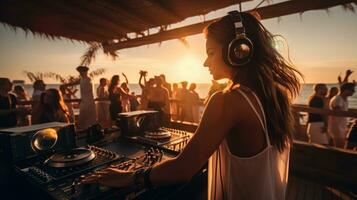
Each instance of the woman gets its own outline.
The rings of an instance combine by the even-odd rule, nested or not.
[[[254,45],[254,50],[249,62],[238,67],[233,67],[227,60],[227,53],[228,45],[236,36],[237,29],[233,25],[239,25],[231,14],[209,25],[205,32],[207,40],[206,44],[207,58],[204,64],[216,80],[224,78],[229,78],[233,82],[225,91],[215,93],[209,100],[200,123],[193,137],[178,157],[161,163],[144,171],[128,172],[110,168],[95,174],[84,179],[84,183],[97,182],[101,184],[116,187],[121,187],[136,184],[152,185],[157,186],[179,182],[187,181],[209,160],[209,180],[208,195],[209,199],[284,199],[287,182],[287,175],[289,146],[293,129],[293,120],[290,108],[291,98],[298,93],[299,85],[298,79],[295,74],[296,70],[273,48],[273,37],[254,16],[248,13],[241,13],[246,35]]]
[[[17,100],[16,96],[9,92],[12,90],[13,85],[10,79],[4,77],[0,77],[0,128],[4,128],[13,127],[17,125],[17,117],[19,113],[19,109],[17,107]]]
[[[111,124],[110,116],[109,111],[109,106],[108,97],[109,95],[107,86],[108,80],[105,78],[101,78],[100,81],[100,83],[97,89],[97,97],[99,101],[98,101],[96,105],[97,107],[97,111],[98,121],[100,125],[104,128],[109,128]]]
[[[36,119],[35,117],[33,120],[33,124],[45,123],[50,122],[63,122],[68,123],[70,122],[69,117],[69,113],[67,108],[63,100],[62,94],[59,90],[52,88],[51,89],[47,89],[41,96],[41,97],[39,105],[39,112]]]
[[[121,97],[132,98],[133,96],[124,91],[120,86],[119,88],[120,79],[119,75],[116,75],[112,76],[108,89],[110,104],[109,110],[112,121],[115,121],[118,116],[117,115],[123,111],[123,109],[121,101]]]
[[[71,100],[73,95],[71,94],[73,94],[68,88],[68,87],[63,86],[65,85],[60,85],[59,89],[62,94],[63,99],[67,108],[69,115],[69,119],[71,123],[75,123],[75,117],[74,113],[73,106],[72,102],[69,101]]]
[[[162,79],[159,77],[155,77],[155,87],[151,88],[150,91],[147,96],[148,102],[148,109],[157,111],[160,113],[160,117],[163,123],[167,123],[169,121],[170,117],[170,107],[169,96],[169,92],[163,85]]]
[[[154,83],[154,78],[150,78],[147,82],[146,80],[147,72],[141,71],[140,72],[139,84],[142,90],[141,96],[140,99],[140,110],[147,110],[148,108],[148,96],[153,87]],[[144,84],[140,81],[143,79],[144,79]]]
[[[129,112],[130,110],[130,99],[128,97],[124,96],[123,96],[121,100],[123,112]],[[121,83],[120,87],[121,87],[122,90],[129,94],[130,90],[128,86],[129,83],[127,78],[125,74],[123,72],[122,74],[125,79],[125,82]]]
[[[195,90],[197,86],[195,83],[191,83],[189,87],[190,94],[189,97],[190,104],[193,106],[191,107],[192,113],[192,119],[194,123],[198,123],[200,118],[199,109],[199,102],[200,100],[199,95]]]
[[[30,98],[25,90],[23,86],[19,85],[16,85],[13,91],[15,95],[16,93],[17,101],[20,102],[25,102],[30,100]],[[18,115],[18,126],[26,126],[30,124],[29,115],[28,115],[25,113],[21,114],[23,115]],[[30,110],[31,106],[27,105],[19,105],[16,107],[25,109]]]

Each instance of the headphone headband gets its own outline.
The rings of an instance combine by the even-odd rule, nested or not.
[[[243,25],[243,21],[241,15],[241,13],[235,10],[233,11],[228,12],[228,14],[234,25],[235,30],[236,38],[239,36],[243,34],[245,35],[245,29]]]

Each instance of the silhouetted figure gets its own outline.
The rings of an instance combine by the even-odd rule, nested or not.
[[[25,90],[23,86],[19,85],[15,85],[17,86],[14,86],[14,90],[13,91],[16,96],[18,103],[19,104],[21,104],[21,102],[25,102],[30,100],[30,98]],[[30,121],[29,117],[31,117],[26,113],[21,113],[23,114],[18,114],[18,126],[25,126],[30,125]],[[32,107],[28,105],[18,105],[17,107],[20,108],[27,109],[25,110],[30,110],[31,108]]]
[[[79,123],[79,128],[83,130],[88,128],[97,122],[96,109],[93,92],[93,85],[91,81],[91,79],[88,75],[88,72],[89,68],[85,66],[80,66],[76,68],[80,75],[80,82],[79,80],[81,98],[80,107],[79,118],[78,125]]]
[[[328,91],[327,95],[325,99],[325,101],[326,101],[324,106],[326,107],[324,108],[329,108],[329,104],[331,99],[336,95],[338,94],[338,88],[336,87],[331,87]]]
[[[109,94],[107,85],[108,83],[107,79],[103,78],[101,78],[100,81],[100,83],[97,89],[97,97],[99,101],[96,103],[97,109],[98,123],[104,128],[109,128],[111,125],[111,121],[109,109],[110,103],[108,100],[109,100]]]
[[[187,88],[188,82],[186,81],[182,81],[181,84],[182,88],[181,88],[179,93],[180,107],[179,105],[180,111],[180,115],[179,120],[182,121],[192,122],[193,121],[192,112],[192,106],[190,102],[190,92]]]
[[[197,123],[199,122],[199,117],[200,119],[199,112],[199,103],[200,99],[198,94],[195,90],[197,86],[196,85],[195,83],[191,83],[189,89],[190,93],[189,104],[191,104],[192,114],[192,122]]]
[[[131,98],[132,96],[124,91],[121,87],[119,87],[120,82],[120,78],[119,75],[113,75],[110,82],[108,90],[109,95],[110,105],[109,110],[110,108],[110,114],[112,121],[115,121],[117,119],[118,115],[119,112],[120,114],[123,110],[121,99],[123,96],[126,97]]]
[[[345,140],[346,138],[348,118],[346,117],[334,116],[330,115],[328,121],[328,131],[330,135],[333,139],[333,141],[336,147],[338,147],[343,148],[345,144]],[[353,83],[343,83],[340,87],[340,91],[337,95],[332,98],[329,105],[331,110],[349,111],[348,110],[348,97],[353,95],[355,91],[355,84]]]
[[[123,110],[123,112],[129,112],[130,110],[130,101],[128,96],[123,96],[121,99]],[[123,72],[122,74],[125,79],[125,82],[121,83],[120,88],[121,86],[122,90],[129,94],[130,90],[128,86],[129,82],[125,74]]]
[[[1,77],[0,80],[0,128],[2,128],[13,127],[17,125],[17,115],[18,111],[16,107],[17,103],[17,101],[16,96],[10,93],[12,90],[13,85],[9,79]]]
[[[166,76],[164,74],[160,74],[159,77],[160,77],[162,81],[162,85],[168,90],[170,98],[171,96],[172,98],[172,93],[171,84],[166,81]]]
[[[357,150],[357,119],[354,119],[354,122],[349,130],[347,134],[347,141],[345,147],[346,149]]]
[[[39,105],[42,93],[46,90],[46,85],[43,80],[36,80],[33,84],[33,90],[32,99],[33,103],[32,101],[31,122],[32,120],[32,118],[37,118],[39,117],[35,115],[38,115],[39,111]]]
[[[33,84],[33,90],[34,88],[33,92],[32,99],[34,101],[40,101],[41,95],[46,89],[46,85],[43,80],[36,80]]]
[[[177,120],[179,116],[179,88],[177,83],[173,83],[172,87],[173,91],[172,89],[172,94],[171,99],[174,100],[170,102],[170,109],[171,117],[173,120]]]
[[[170,110],[169,93],[167,89],[162,85],[162,79],[159,77],[155,77],[155,87],[154,87],[149,91],[148,98],[148,108],[154,110],[159,111],[161,115],[161,118],[164,123],[167,122],[170,118]]]
[[[130,111],[136,111],[140,105],[140,104],[137,98],[139,98],[134,94],[136,93],[133,92],[130,94],[134,97],[129,99],[130,103]]]
[[[148,97],[151,90],[153,89],[155,82],[154,78],[150,78],[145,84],[143,88],[142,86],[142,91],[140,105],[140,110],[147,110],[148,108],[148,104],[149,100]]]
[[[327,133],[327,121],[325,116],[319,114],[309,113],[307,123],[308,121],[307,132],[309,137],[309,141],[313,143],[323,144],[325,145],[329,144],[329,139]],[[324,99],[327,93],[327,88],[326,84],[319,83],[315,85],[314,86],[314,93],[309,97],[308,106],[314,108],[321,108],[321,109],[325,107],[324,105],[325,101]]]
[[[121,94],[118,90],[119,80],[119,75],[115,75],[113,76],[112,76],[108,89],[109,98],[110,102],[110,108],[109,106],[110,111],[110,115],[113,122],[118,116],[117,115],[122,112]]]
[[[62,95],[60,91],[56,89],[50,88],[51,89],[47,89],[44,93],[42,93],[40,102],[39,107],[39,111],[38,115],[35,116],[37,117],[32,119],[33,124],[47,123],[50,122],[61,122],[70,123],[68,110],[63,100],[63,99]]]

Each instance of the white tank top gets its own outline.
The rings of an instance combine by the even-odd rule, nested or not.
[[[210,158],[208,164],[208,200],[237,200],[241,199],[248,200],[281,200],[285,199],[285,193],[288,180],[289,156],[290,148],[286,148],[281,154],[275,147],[270,144],[263,107],[257,96],[253,93],[259,105],[259,107],[263,116],[261,117],[252,103],[245,93],[239,89],[234,89],[237,91],[245,98],[254,112],[258,119],[264,132],[267,143],[267,147],[259,153],[250,157],[240,157],[232,154],[229,149],[226,139],[221,143],[219,147]]]

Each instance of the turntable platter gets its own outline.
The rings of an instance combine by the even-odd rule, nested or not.
[[[70,150],[72,151],[57,153],[53,155],[45,161],[45,164],[51,167],[57,168],[70,167],[84,164],[94,159],[96,156],[94,152],[88,149],[82,148],[78,148],[74,149]]]
[[[163,139],[167,139],[171,138],[172,135],[171,134],[169,131],[161,130],[157,130],[159,131],[149,132],[145,132],[145,137],[149,139],[159,140]]]

